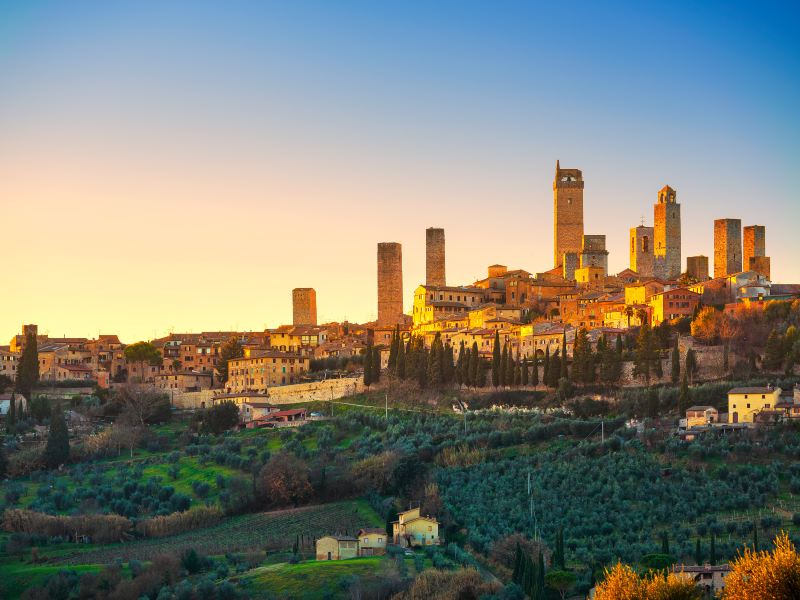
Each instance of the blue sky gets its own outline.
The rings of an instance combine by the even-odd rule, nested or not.
[[[35,250],[10,266],[10,276],[21,292],[0,315],[0,330],[12,334],[23,319],[73,335],[115,330],[128,338],[160,334],[172,327],[189,330],[272,325],[290,320],[290,289],[297,286],[317,287],[320,318],[366,320],[375,317],[375,244],[382,240],[403,242],[406,304],[424,275],[424,228],[442,225],[448,233],[448,283],[470,283],[496,262],[541,272],[552,262],[552,178],[555,161],[585,171],[585,233],[606,233],[612,271],[627,267],[627,231],[643,218],[650,225],[657,190],[667,183],[677,190],[683,216],[683,255],[712,254],[712,219],[730,217],[765,225],[775,280],[800,282],[797,190],[800,89],[800,7],[797,3],[279,2],[0,2],[0,198],[3,238],[13,248],[25,243],[29,223],[40,233]],[[86,265],[92,277],[61,269],[55,257]],[[247,284],[246,291],[233,294],[208,289],[209,276],[218,285]],[[57,306],[48,292],[55,285],[66,293]],[[136,308],[158,299],[146,315]]]

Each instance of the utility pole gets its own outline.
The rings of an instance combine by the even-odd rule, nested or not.
[[[388,422],[388,393],[389,392],[385,393],[385,417]]]
[[[601,418],[601,444],[604,445],[604,419]]]

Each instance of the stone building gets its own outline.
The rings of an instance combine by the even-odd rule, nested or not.
[[[568,281],[574,281],[576,277],[575,273],[580,267],[580,255],[575,252],[567,252],[563,254],[562,263],[563,278]]]
[[[703,255],[687,257],[687,274],[691,277],[697,280],[702,281],[709,278],[709,272],[708,257]]]
[[[378,308],[378,325],[392,325],[403,322],[403,292],[402,269],[402,247],[400,243],[392,242],[378,243],[377,256]]]
[[[654,254],[654,275],[666,279],[676,278],[680,275],[682,262],[681,257],[681,224],[680,205],[677,201],[677,195],[675,190],[666,185],[658,193],[657,202],[654,206],[654,226],[653,230],[654,240],[653,250]]]
[[[245,391],[263,391],[270,387],[298,383],[302,375],[308,371],[310,362],[309,358],[293,353],[269,350],[253,352],[248,356],[232,359],[228,362],[228,379],[224,386],[227,392],[237,393]]]
[[[296,288],[292,290],[293,312],[293,325],[317,325],[317,316],[316,293],[313,288]]]
[[[641,225],[630,229],[630,269],[643,277],[652,277],[654,274],[653,270],[654,256],[653,250],[654,228]]]
[[[765,249],[765,227],[762,225],[753,225],[744,227],[743,232],[743,269],[755,271],[763,275],[768,279],[770,278],[770,258],[766,256]]]
[[[431,286],[446,286],[445,263],[445,233],[443,228],[428,228],[426,231],[426,285]]]
[[[722,277],[742,271],[742,244],[741,219],[729,219],[718,219],[714,221],[714,278]]]
[[[604,278],[608,273],[608,252],[606,249],[606,235],[582,235],[582,244],[580,258],[580,268],[594,267],[598,267],[602,268]]]
[[[561,267],[564,254],[571,251],[580,255],[584,229],[583,218],[583,199],[584,183],[581,170],[575,169],[562,169],[558,160],[553,184],[554,196],[554,267]]]

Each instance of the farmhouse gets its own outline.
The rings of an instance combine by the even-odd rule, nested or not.
[[[392,523],[393,529],[393,542],[402,546],[419,546],[436,545],[440,543],[438,532],[438,521],[433,517],[421,515],[419,507],[398,513],[398,520]]]
[[[725,585],[725,578],[731,571],[729,564],[719,565],[712,565],[706,564],[701,566],[679,565],[673,565],[672,571],[676,576],[682,579],[692,581],[705,592],[712,595],[718,593],[724,589]]]
[[[731,423],[753,423],[755,415],[762,411],[774,410],[781,398],[781,388],[768,385],[764,387],[743,387],[731,389],[728,393],[728,411]]]
[[[711,406],[692,406],[686,410],[686,428],[703,427],[719,421],[719,415],[717,409]]]

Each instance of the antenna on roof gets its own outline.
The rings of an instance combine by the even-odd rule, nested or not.
[[[643,226],[644,226],[644,216],[643,214],[640,218],[640,225]]]

